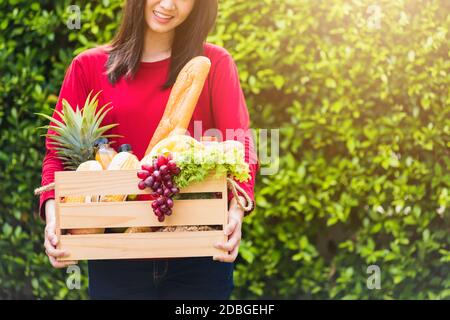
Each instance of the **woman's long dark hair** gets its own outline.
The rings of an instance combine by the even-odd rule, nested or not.
[[[106,64],[108,79],[113,86],[120,80],[122,76],[133,78],[138,70],[142,56],[144,44],[145,31],[147,27],[145,19],[145,0],[127,0],[123,12],[122,21],[118,32],[109,46],[109,57]],[[195,0],[194,6],[190,14],[186,20],[176,28],[172,47],[171,62],[169,75],[167,80],[163,87],[168,88],[174,84],[179,73],[186,63],[195,56],[203,55],[203,45],[216,20],[218,7],[218,0]]]

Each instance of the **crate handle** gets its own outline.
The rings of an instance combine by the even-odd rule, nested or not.
[[[55,188],[55,184],[54,182],[49,184],[35,189],[34,191],[34,195],[40,195],[45,192],[54,190]]]
[[[227,184],[229,188],[232,192],[234,197],[237,201],[238,206],[245,212],[250,212],[253,208],[254,205],[252,200],[250,198],[246,191],[241,188],[233,179],[227,177]],[[237,192],[239,191],[242,195],[243,195],[246,200],[247,205],[243,204],[243,203]]]

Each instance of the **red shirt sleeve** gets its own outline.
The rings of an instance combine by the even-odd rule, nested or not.
[[[254,190],[256,172],[259,168],[259,163],[256,155],[253,138],[249,126],[249,115],[244,96],[240,83],[237,66],[231,56],[228,54],[219,59],[213,72],[212,77],[211,93],[213,117],[215,128],[221,131],[224,140],[236,140],[242,142],[245,146],[245,161],[249,163],[251,179],[243,183],[236,181],[245,191],[249,195],[253,202],[253,208],[244,214],[247,215],[253,211],[255,203]],[[232,200],[233,194],[229,191],[228,200]]]
[[[89,93],[87,80],[83,71],[83,67],[78,57],[73,60],[66,73],[60,92],[57,104],[55,109],[61,112],[62,108],[62,100],[65,98],[74,109],[77,105],[82,107]],[[46,152],[43,162],[42,169],[42,178],[41,182],[42,186],[49,184],[54,182],[54,173],[57,171],[63,171],[63,164],[57,157],[55,151],[50,143],[51,139],[47,137],[45,142]],[[45,219],[45,202],[50,199],[54,199],[55,195],[54,191],[48,191],[40,195],[40,205],[39,210],[41,219]],[[53,115],[54,119],[60,120],[60,118],[55,112]],[[47,132],[55,134],[55,133],[52,129]]]

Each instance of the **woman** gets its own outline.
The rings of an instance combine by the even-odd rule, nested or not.
[[[217,128],[225,136],[227,129],[248,129],[249,121],[248,112],[233,59],[225,49],[205,42],[206,37],[214,25],[217,13],[217,0],[128,0],[124,6],[123,19],[118,33],[111,44],[85,51],[73,60],[66,74],[60,93],[56,109],[61,111],[61,102],[64,98],[73,106],[82,105],[90,91],[101,91],[100,106],[111,101],[113,108],[103,122],[120,124],[111,132],[124,137],[116,140],[115,146],[125,143],[132,145],[135,154],[141,158],[161,118],[172,87],[180,70],[193,56],[204,55],[211,60],[212,66],[189,127],[192,135],[195,121],[200,121],[202,133],[211,128]],[[224,252],[213,258],[156,259],[152,260],[89,261],[89,295],[95,299],[123,298],[128,299],[228,299],[233,287],[232,273],[241,238],[241,227],[243,218],[246,214],[237,205],[236,199],[230,197],[229,208],[229,222],[224,232],[229,235],[227,243],[220,243],[215,246]],[[55,209],[54,192],[47,192],[41,196],[41,217],[46,220],[45,243],[46,252],[52,265],[56,268],[63,268],[77,261],[59,262],[55,258],[69,254],[55,248],[58,240],[55,234]],[[62,164],[47,140],[47,151],[43,164],[42,184],[45,185],[54,181],[54,172],[63,170]],[[251,137],[246,133],[246,161],[250,163],[252,180],[240,184],[253,200],[254,176],[257,168]],[[242,138],[226,136],[227,140]]]

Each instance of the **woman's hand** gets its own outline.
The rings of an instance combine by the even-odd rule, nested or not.
[[[230,203],[229,216],[228,224],[226,226],[224,230],[225,233],[228,237],[228,241],[224,243],[217,243],[214,247],[225,251],[226,253],[214,256],[213,259],[217,261],[226,262],[234,262],[237,257],[242,233],[241,233],[243,217],[244,217],[244,211],[239,207],[235,198],[233,198]],[[245,198],[240,198],[245,202]]]
[[[55,200],[47,200],[45,206],[46,225],[45,230],[45,239],[44,243],[45,251],[48,257],[51,264],[54,268],[64,268],[70,265],[77,264],[77,261],[57,261],[57,257],[63,257],[68,256],[67,252],[62,250],[56,249],[58,242],[58,238],[56,235],[56,223],[55,204]]]

